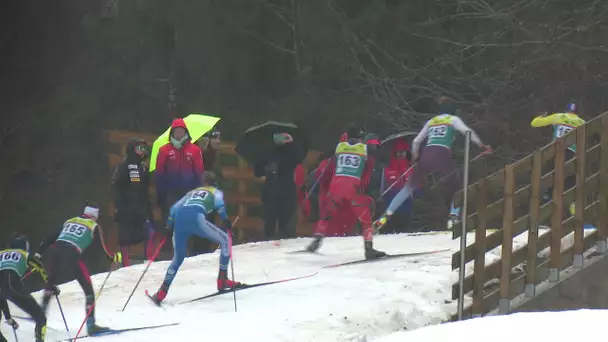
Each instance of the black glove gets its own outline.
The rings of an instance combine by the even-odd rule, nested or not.
[[[58,287],[52,284],[47,284],[45,290],[50,293],[52,294],[50,295],[58,296],[60,293],[60,291]]]

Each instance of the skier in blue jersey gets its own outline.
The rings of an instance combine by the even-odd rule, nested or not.
[[[215,174],[206,170],[203,174],[203,186],[190,191],[172,206],[167,222],[167,229],[173,232],[173,239],[174,255],[163,282],[159,290],[151,297],[154,302],[158,304],[164,300],[178,270],[187,254],[187,241],[192,234],[219,244],[221,251],[219,272],[217,282],[218,291],[225,291],[240,287],[242,283],[229,280],[227,276],[227,268],[231,258],[232,241],[231,234],[231,223],[226,213],[223,192],[215,186],[216,182]],[[214,211],[223,219],[228,233],[224,231],[208,220],[206,216]]]

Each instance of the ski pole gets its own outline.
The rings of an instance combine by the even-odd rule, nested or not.
[[[164,237],[151,259],[149,261],[144,271],[140,277],[128,298],[122,309],[122,313],[125,309],[133,295],[140,283],[144,276],[147,272],[153,262],[158,256],[163,246],[166,241],[166,237]]]
[[[16,342],[20,341],[19,340],[16,332],[17,328],[16,328],[13,326],[12,326],[15,339]]]
[[[237,312],[236,290],[236,289],[234,285],[235,281],[234,267],[234,263],[232,245],[232,229],[237,222],[239,218],[237,215],[237,217],[233,223],[232,226],[229,236],[230,250],[229,249],[230,255],[230,261],[232,277],[233,286],[232,287],[234,306],[235,312]]]
[[[95,300],[97,301],[99,298],[103,289],[109,278],[111,274],[114,270],[112,267],[114,264],[114,262],[112,262],[111,266],[110,264],[110,269],[105,278],[98,292]]]
[[[71,340],[76,340],[80,334],[86,322],[90,316],[97,302],[97,300],[100,296],[105,285],[110,275],[113,271],[112,266],[115,263],[111,263],[110,270],[107,275],[99,290],[94,303],[92,304],[78,330],[76,336]]]
[[[63,321],[67,332],[69,333],[69,329],[67,323],[60,301],[57,294],[55,296]]]

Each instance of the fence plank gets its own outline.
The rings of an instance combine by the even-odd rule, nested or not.
[[[505,167],[504,202],[502,245],[501,257],[502,263],[500,282],[500,298],[499,311],[502,313],[508,313],[510,310],[509,306],[510,300],[509,296],[510,286],[511,261],[512,253],[513,236],[514,213],[514,209],[515,177],[515,165],[509,165]]]
[[[536,281],[536,264],[537,254],[538,228],[540,216],[541,179],[542,167],[542,160],[540,151],[538,151],[534,154],[533,161],[533,165],[531,177],[531,188],[530,205],[529,209],[530,213],[530,219],[528,233],[528,254],[527,259],[525,292],[526,296],[530,297],[535,295]]]
[[[551,242],[549,278],[550,281],[555,282],[559,281],[559,268],[558,268],[561,251],[562,230],[564,213],[564,173],[565,151],[564,139],[559,138],[554,145],[555,150],[554,169],[555,173],[553,187],[552,200],[554,208],[551,221],[552,237]]]
[[[485,257],[487,221],[486,218],[487,203],[486,199],[487,189],[487,183],[482,179],[477,186],[477,205],[476,209],[478,213],[477,218],[477,227],[475,236],[476,257],[474,267],[474,281],[473,304],[473,316],[481,316],[484,312],[484,291],[485,277],[484,273],[485,265]]]
[[[599,198],[600,196],[600,211],[598,229],[598,241],[597,246],[598,252],[603,254],[607,252],[606,242],[608,237],[608,116],[605,115],[602,119],[601,124],[602,128],[601,131],[601,144],[604,148],[602,149],[600,161],[600,172],[601,184]]]
[[[583,256],[584,222],[584,210],[576,210],[576,208],[584,208],[585,202],[585,188],[587,157],[587,141],[586,126],[584,125],[576,129],[577,140],[576,151],[576,164],[577,168],[576,181],[576,190],[575,211],[574,244],[573,248],[574,252],[574,256],[573,265],[576,267],[583,267]]]

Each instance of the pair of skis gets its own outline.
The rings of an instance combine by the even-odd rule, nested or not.
[[[387,255],[383,257],[371,259],[366,259],[328,265],[321,268],[335,268],[345,266],[375,262],[392,259],[406,257],[426,255],[449,251],[450,249],[448,248],[439,250],[423,252],[406,253]],[[308,278],[316,275],[319,272],[317,272],[303,276],[267,282],[250,284],[241,284],[241,286],[234,289],[234,291],[239,291],[252,288],[265,286],[282,283]],[[224,291],[220,291],[200,297],[177,303],[178,304],[186,304],[210,298],[232,292],[232,290],[226,290]],[[307,253],[312,254],[319,254],[317,253],[305,250],[301,251],[290,252],[290,254],[303,254]],[[160,306],[152,297],[147,290],[145,292],[155,305]]]

